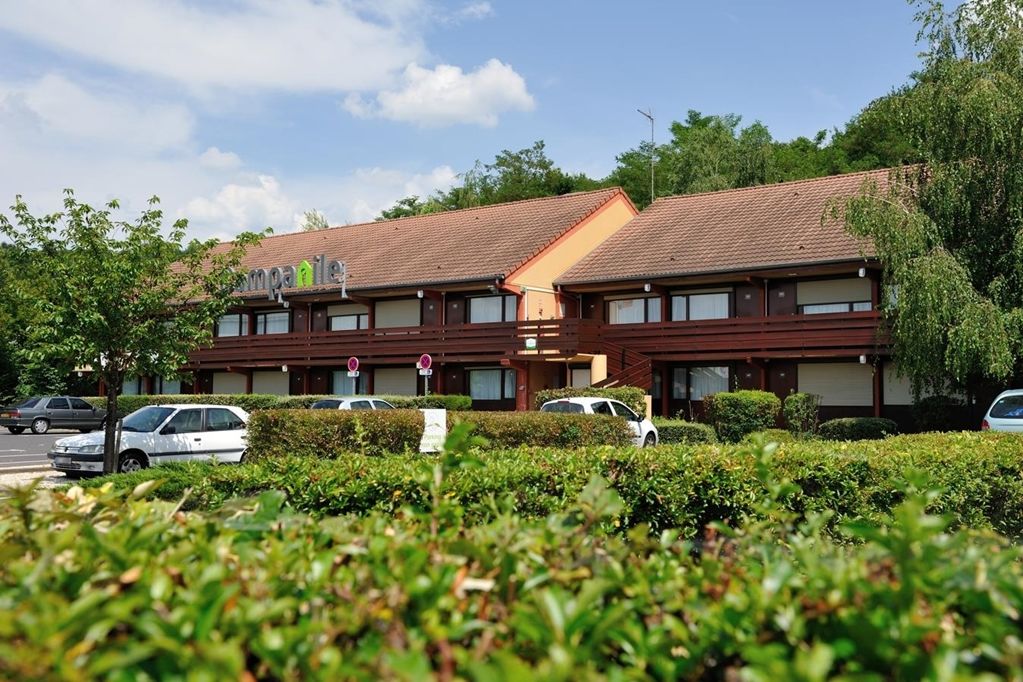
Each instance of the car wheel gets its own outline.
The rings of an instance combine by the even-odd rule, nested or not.
[[[87,434],[92,432],[92,429],[90,428],[83,428],[78,430],[83,434]]]
[[[11,434],[18,435],[22,434],[25,430],[25,427],[13,426],[15,427],[7,427],[7,429]]]
[[[124,473],[139,471],[147,467],[144,455],[137,452],[129,452],[121,455],[118,471]]]
[[[32,422],[31,429],[34,434],[41,435],[47,433],[50,427],[48,420],[41,418],[37,418]]]
[[[656,438],[654,433],[650,432],[645,436],[643,444],[644,448],[648,447],[652,447],[656,445]]]

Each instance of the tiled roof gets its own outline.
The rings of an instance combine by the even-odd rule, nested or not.
[[[351,290],[434,285],[487,279],[509,274],[566,232],[618,196],[628,199],[619,187],[392,220],[270,236],[248,249],[242,264],[244,270],[297,264],[323,254],[330,260],[345,260],[348,272],[347,287]]]
[[[854,260],[873,253],[871,248],[846,233],[840,221],[831,218],[821,221],[831,199],[854,196],[869,181],[886,184],[889,170],[881,170],[715,192],[660,198],[555,281],[559,284],[575,284],[605,281],[677,276],[811,263]]]

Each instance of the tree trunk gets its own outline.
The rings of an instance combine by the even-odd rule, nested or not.
[[[107,410],[104,445],[103,474],[115,473],[118,469],[119,459],[116,442],[116,433],[119,417],[117,409],[117,399],[120,388],[120,381],[107,381]]]

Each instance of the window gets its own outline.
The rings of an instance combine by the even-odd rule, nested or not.
[[[517,319],[517,297],[513,295],[497,295],[491,296],[472,297],[468,299],[469,307],[469,323],[484,323],[514,321]]]
[[[638,415],[624,404],[617,402],[610,402],[617,416],[621,416],[631,421],[635,421],[638,419]]]
[[[290,332],[290,312],[274,312],[272,313],[257,313],[256,318],[256,335],[282,334]]]
[[[178,412],[167,424],[164,428],[168,433],[189,433],[200,432],[202,429],[202,409],[186,409]]]
[[[390,409],[394,409],[394,406],[387,402],[382,400],[373,400],[372,402],[375,409],[379,410]]]
[[[181,381],[177,379],[169,379],[159,378],[154,380],[155,384],[155,393],[162,395],[177,395],[181,394]]]
[[[372,406],[369,400],[354,400],[349,402],[349,410],[371,410]]]
[[[231,411],[223,408],[209,408],[207,411],[207,418],[206,431],[226,431],[239,430],[245,427],[244,421],[237,415]]]
[[[356,330],[368,328],[368,314],[350,314],[348,315],[331,316],[329,319],[329,331]]]
[[[729,390],[730,369],[725,366],[717,366],[713,367],[677,367],[673,369],[672,398],[679,399],[702,400],[704,396]]]
[[[594,414],[609,415],[613,416],[613,412],[610,404],[606,401],[596,402],[597,403],[592,404],[591,409]]]
[[[1006,396],[993,405],[990,411],[991,418],[1012,419],[1023,419],[1023,396],[1016,395],[1014,396]]]
[[[471,398],[475,400],[492,400],[515,399],[515,369],[478,369],[469,371],[469,390]]]
[[[541,411],[547,413],[566,413],[581,414],[585,411],[583,405],[565,400],[548,403],[541,407]]]
[[[581,388],[588,387],[591,383],[591,371],[589,367],[583,368],[572,368],[570,371],[570,386],[574,388]]]
[[[694,294],[678,294],[672,296],[672,321],[720,319],[728,318],[730,310],[730,293],[726,292],[718,293]]]
[[[838,313],[868,311],[872,310],[872,305],[870,301],[859,301],[857,302],[825,303],[817,304],[811,304],[799,306],[800,313],[805,314],[819,314]]]
[[[637,298],[613,300],[608,303],[608,320],[610,324],[630,324],[661,321],[661,299],[657,297],[650,297],[646,298]]]
[[[248,315],[244,314],[227,314],[220,317],[217,324],[216,337],[227,337],[244,336],[248,334]]]
[[[141,380],[137,377],[126,377],[123,381],[120,395],[141,395]]]
[[[329,399],[315,401],[310,407],[310,409],[337,409],[340,407],[341,401],[337,400]]]
[[[347,370],[332,372],[331,381],[330,393],[334,395],[363,395],[368,393],[368,374],[362,371],[358,377],[347,377]]]
[[[47,407],[47,409],[54,410],[66,410],[71,409],[67,399],[63,398],[54,398],[49,400]]]
[[[71,404],[72,408],[78,410],[86,410],[91,411],[94,407],[82,399],[76,398],[71,398]]]

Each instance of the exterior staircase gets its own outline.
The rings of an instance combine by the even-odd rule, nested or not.
[[[652,362],[649,357],[620,345],[608,342],[604,342],[603,347],[604,353],[607,357],[607,365],[608,375],[606,379],[592,384],[596,388],[603,388],[627,386],[634,386],[646,390],[650,390],[652,379]]]

